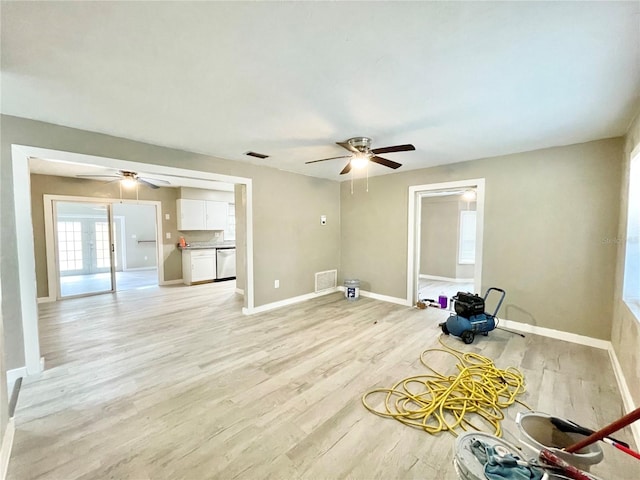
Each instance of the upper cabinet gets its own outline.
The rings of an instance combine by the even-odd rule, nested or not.
[[[177,224],[178,230],[205,230],[205,206],[203,200],[179,199],[177,201]]]
[[[177,199],[177,218],[178,230],[182,231],[195,230],[224,230],[227,228],[228,216],[228,203],[220,201],[185,199]]]
[[[226,230],[228,221],[228,205],[226,202],[205,200],[205,230]]]

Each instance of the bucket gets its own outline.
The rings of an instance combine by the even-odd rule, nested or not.
[[[527,457],[521,449],[502,439],[492,435],[480,432],[471,432],[460,436],[456,441],[453,464],[459,479],[464,480],[486,480],[487,478],[484,473],[484,466],[476,457],[471,450],[471,446],[474,440],[479,440],[493,447],[502,447],[502,451],[526,461],[530,460],[537,459],[537,454],[533,457]],[[570,480],[570,478],[546,469],[549,480]],[[594,480],[600,480],[589,473],[588,477]]]
[[[360,283],[358,279],[348,279],[344,281],[345,291],[345,297],[349,300],[358,300],[359,296]]]
[[[551,423],[551,416],[540,412],[519,412],[515,421],[518,425],[522,447],[526,454],[533,458],[537,458],[544,447],[568,463],[583,471],[588,472],[591,466],[603,461],[603,451],[596,442],[574,453],[569,453],[561,450],[587,437],[577,433],[563,432]]]

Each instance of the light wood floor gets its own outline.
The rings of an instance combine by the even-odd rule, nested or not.
[[[65,276],[60,277],[61,296],[65,297],[69,296],[85,294],[95,292],[102,292],[111,290],[111,273],[97,273],[93,274]],[[158,272],[156,268],[141,270],[116,271],[116,290],[121,291],[153,286],[158,286]]]
[[[15,441],[8,474],[9,480],[48,479],[293,479],[374,479],[456,479],[453,468],[454,438],[449,434],[431,435],[369,413],[361,404],[362,393],[376,386],[389,386],[398,379],[424,371],[418,360],[421,351],[437,344],[438,322],[447,314],[435,309],[419,310],[365,298],[349,303],[340,292],[253,317],[240,315],[241,297],[234,292],[235,282],[187,286],[175,286],[140,290],[40,305],[42,349],[48,368],[41,376],[24,381],[17,408]],[[530,335],[526,339],[496,330],[469,347],[449,336],[446,341],[460,349],[476,351],[493,358],[499,367],[516,366],[523,370],[529,387],[523,399],[538,410],[569,418],[591,427],[603,426],[623,414],[620,397],[606,351]],[[591,471],[607,479],[640,479],[640,463],[604,444],[605,460]],[[514,406],[503,425],[510,441],[515,430],[513,419],[520,407]],[[452,366],[449,357],[433,357],[433,363],[443,369]],[[617,436],[632,443],[628,428]]]

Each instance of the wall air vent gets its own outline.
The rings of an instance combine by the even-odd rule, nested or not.
[[[245,155],[254,157],[258,158],[263,159],[269,158],[269,155],[267,155],[251,151],[247,151],[246,153],[245,151]]]
[[[327,290],[336,288],[337,284],[337,270],[328,270],[330,271],[319,272],[315,273],[315,292],[319,292]]]

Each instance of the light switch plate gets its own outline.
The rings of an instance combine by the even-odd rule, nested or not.
[[[165,215],[165,220],[170,220],[170,215],[171,214],[167,213]]]
[[[171,239],[171,234],[170,232],[166,232],[166,239]]]

